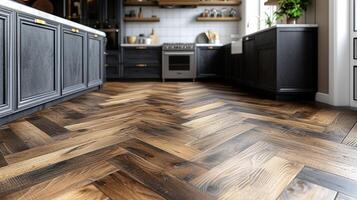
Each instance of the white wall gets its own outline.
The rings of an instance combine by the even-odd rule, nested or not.
[[[220,34],[222,44],[231,42],[230,34],[235,34],[242,33],[239,27],[241,22],[197,22],[196,17],[200,15],[205,9],[217,8],[219,9],[224,7],[203,7],[199,6],[201,7],[195,8],[186,8],[166,9],[155,7],[143,7],[144,17],[149,17],[155,15],[161,18],[161,21],[158,23],[125,23],[125,35],[137,35],[141,33],[150,34],[153,27],[155,29],[160,38],[160,43],[169,42],[195,42],[196,37],[201,33],[209,30],[216,31]],[[125,9],[126,13],[133,9],[138,12],[138,7],[126,7]],[[240,10],[242,7],[234,7]],[[232,8],[230,7],[225,7],[226,8]]]
[[[350,106],[350,4],[351,0],[329,0],[329,94],[326,94],[325,104],[326,103],[336,106]]]

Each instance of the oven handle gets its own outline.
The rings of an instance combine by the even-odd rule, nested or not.
[[[193,55],[196,53],[192,52],[164,52],[164,55]]]

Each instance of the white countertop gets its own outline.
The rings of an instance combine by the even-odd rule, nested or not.
[[[121,44],[121,47],[160,47],[163,45],[161,44]]]
[[[319,26],[316,24],[279,24],[272,26],[272,27],[260,30],[253,33],[248,34],[244,36],[242,37],[244,37],[256,34],[262,32],[270,30],[276,28],[316,28]]]
[[[164,44],[121,44],[122,47],[160,47]],[[220,47],[224,46],[224,44],[196,44],[196,47]]]
[[[15,1],[5,0],[0,0],[0,7],[6,8],[8,9],[15,10],[21,13],[25,13],[33,15],[37,17],[57,22],[63,24],[92,33],[103,36],[107,36],[104,32],[85,26],[69,20],[59,17],[53,15],[36,9],[30,7],[16,2]]]
[[[225,45],[223,44],[211,44],[209,43],[205,44],[199,43],[201,44],[196,44],[197,47],[221,47]]]

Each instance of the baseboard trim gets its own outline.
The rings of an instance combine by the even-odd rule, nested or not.
[[[315,101],[327,104],[332,105],[330,99],[330,95],[325,93],[323,93],[317,92],[319,93],[316,93]]]

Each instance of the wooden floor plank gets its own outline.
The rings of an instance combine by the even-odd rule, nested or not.
[[[319,170],[308,167],[305,167],[302,171],[298,176],[300,179],[309,181],[310,182],[315,184],[320,185],[326,188],[349,195],[350,196],[357,198],[357,181],[356,181],[333,174],[329,173]]]
[[[95,182],[96,187],[106,195],[112,200],[121,200],[125,199],[129,200],[164,200],[164,198],[159,195],[128,176],[122,172],[116,172],[102,179]]]
[[[29,149],[29,147],[13,132],[8,128],[4,129],[0,129],[0,150],[3,155],[6,155],[23,151]]]
[[[276,199],[297,175],[303,167],[303,165],[291,162],[281,158],[277,157],[273,157],[273,158],[261,166],[261,168],[254,170],[250,173],[244,178],[240,180],[237,184],[229,189],[220,196],[219,199],[242,199],[246,200],[251,199]]]
[[[49,199],[54,198],[61,195],[94,182],[106,176],[116,172],[118,169],[111,165],[105,162],[100,162],[81,168],[80,168],[55,178],[29,188],[25,189],[21,191],[10,194],[1,198],[5,200],[18,200],[41,199]]]
[[[165,198],[174,200],[191,199],[205,199],[209,200],[214,198],[206,194],[200,192],[193,187],[171,176],[166,173],[160,168],[136,156],[128,154],[130,155],[117,156],[110,161],[114,165],[134,179],[143,184],[152,190],[156,192]]]
[[[216,147],[197,155],[193,161],[198,163],[206,168],[210,169],[220,164],[226,160],[234,156],[243,151],[250,146],[262,140],[266,137],[265,133],[257,129],[251,129],[223,143]]]
[[[53,200],[76,200],[110,200],[109,198],[100,191],[93,185],[87,185],[87,186],[71,191],[59,196],[52,199]]]
[[[69,130],[44,117],[39,116],[35,116],[33,117],[27,118],[27,122],[28,121],[35,126],[47,134],[52,137],[68,133],[69,131]]]
[[[145,143],[136,139],[132,139],[119,144],[122,147],[134,154],[159,167],[180,179],[185,181],[189,181],[194,178],[201,175],[208,170],[176,156],[168,153],[162,150]]]
[[[114,145],[106,148],[95,151],[67,160],[36,170],[31,171],[27,173],[14,177],[5,180],[0,182],[0,197],[11,193],[16,192],[43,182],[57,177],[76,169],[84,167],[96,162],[101,162],[109,159],[115,156],[126,153],[126,151],[118,146]]]
[[[67,148],[45,155],[33,158],[32,159],[7,165],[7,166],[0,168],[0,182],[13,177],[19,176],[23,174],[49,166],[53,164],[61,162],[91,152],[111,146],[119,143],[127,139],[125,136],[110,136],[112,137],[107,137],[100,140],[86,143]]]
[[[239,154],[232,158],[217,166],[208,172],[198,177],[190,182],[201,190],[201,191],[210,193],[215,196],[220,196],[229,190],[236,185],[248,174],[252,171],[258,168],[263,164],[272,158],[275,154],[274,150],[272,146],[266,143],[258,142]]]
[[[277,200],[335,200],[337,193],[337,192],[311,183],[297,178],[288,186],[280,196]]]
[[[23,122],[18,122],[10,124],[9,126],[14,133],[29,147],[34,147],[44,145],[50,143],[54,141],[51,137],[44,132],[37,128],[37,127],[26,121],[21,121]]]

